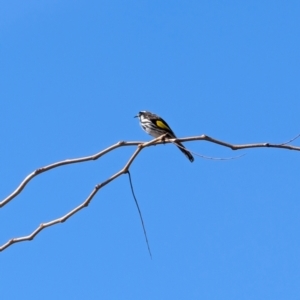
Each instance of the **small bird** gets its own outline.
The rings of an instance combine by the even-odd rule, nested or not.
[[[164,134],[167,134],[168,139],[169,138],[176,138],[176,136],[169,126],[162,118],[157,115],[147,111],[140,111],[137,116],[134,116],[139,118],[140,124],[144,131],[148,132],[147,133],[155,138],[159,137]],[[187,150],[185,148],[180,142],[175,142],[176,146],[177,145],[181,147],[178,147],[180,151],[184,153],[188,159],[192,162],[194,161],[194,158],[191,153]]]

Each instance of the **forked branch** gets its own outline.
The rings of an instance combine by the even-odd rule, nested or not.
[[[300,137],[300,134],[286,142],[280,144],[268,143],[236,144],[232,144],[204,135],[183,138],[171,139],[166,138],[166,135],[159,137],[148,142],[134,141],[129,142],[121,141],[93,155],[84,157],[60,161],[38,169],[29,174],[12,193],[0,202],[0,207],[4,206],[18,195],[35,176],[55,168],[70,164],[79,163],[92,160],[96,160],[102,156],[117,148],[125,146],[138,146],[123,168],[105,181],[97,185],[86,199],[78,206],[63,216],[49,222],[43,223],[39,226],[30,234],[26,236],[11,239],[1,246],[0,247],[0,251],[2,251],[13,244],[24,241],[30,241],[40,232],[44,229],[59,223],[62,223],[85,207],[87,207],[99,190],[106,185],[120,176],[129,172],[129,169],[134,160],[137,156],[144,148],[158,144],[180,142],[205,141],[229,148],[233,150],[238,150],[250,148],[276,148],[288,150],[300,151],[300,147],[298,146],[288,145]],[[149,252],[151,254],[149,245],[140,210],[137,203],[136,199],[135,199],[142,223],[145,236]]]

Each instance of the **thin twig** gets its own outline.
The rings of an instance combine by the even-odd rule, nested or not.
[[[172,142],[175,146],[185,150],[189,150],[188,151],[196,156],[197,156],[204,159],[211,160],[221,161],[232,160],[240,158],[246,155],[247,154],[243,154],[238,156],[222,158],[215,157],[211,157],[202,155],[190,150],[190,149],[180,145],[178,143]]]
[[[226,158],[218,157],[211,157],[202,155],[189,150],[191,153],[201,158],[209,160],[222,161],[233,160],[238,159],[246,155],[247,154],[242,154],[238,156],[230,157],[224,157]]]
[[[131,188],[132,194],[134,198],[136,206],[138,210],[139,214],[143,229],[148,249],[151,258],[152,260],[152,256],[149,243],[148,240],[146,231],[142,215],[141,210],[140,210],[138,202],[135,195],[132,183],[131,175],[129,171],[127,173],[129,177],[130,186]]]
[[[298,134],[298,135],[286,142],[281,144],[281,145],[285,145],[290,143],[299,138],[300,136],[300,134]]]
[[[61,217],[45,223],[40,224],[32,233],[26,236],[15,238],[13,238],[9,240],[4,244],[0,247],[0,251],[4,250],[8,247],[16,243],[26,241],[30,241],[34,239],[37,234],[46,228],[52,226],[56,224],[65,222],[66,220],[79,211],[85,207],[87,207],[100,188],[99,186],[96,186],[89,196],[88,196],[84,202],[63,216]]]

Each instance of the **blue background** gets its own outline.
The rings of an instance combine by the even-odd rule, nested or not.
[[[41,0],[23,1],[2,1],[0,15],[0,93],[1,177],[0,200],[9,195],[28,174],[38,168],[54,162],[93,154],[121,140],[149,141],[151,137],[145,134],[133,117],[139,110],[149,110],[163,117],[179,137],[205,134],[232,143],[270,142],[282,143],[299,134],[300,81],[300,6],[299,1],[137,1],[67,1]],[[219,162],[197,158],[192,165],[173,145],[151,147],[142,152],[133,163],[131,172],[135,190],[143,215],[153,256],[150,260],[139,219],[126,175],[101,189],[89,206],[64,223],[44,230],[33,241],[16,244],[0,253],[1,298],[9,299],[300,299],[300,227],[299,152],[276,149],[250,149],[236,152],[205,142],[190,142],[185,145],[197,153],[214,157],[229,157],[245,153],[243,158]],[[41,223],[60,217],[84,201],[94,187],[122,168],[136,148],[124,146],[95,161],[62,167],[42,174],[31,181],[20,195],[0,210],[1,245],[11,238],[29,234]]]

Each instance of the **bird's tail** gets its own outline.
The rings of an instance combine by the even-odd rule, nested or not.
[[[191,162],[195,161],[194,160],[194,158],[191,153],[187,150],[186,149],[180,142],[176,142],[176,145],[178,145],[178,149],[185,154],[185,155],[190,161]]]

